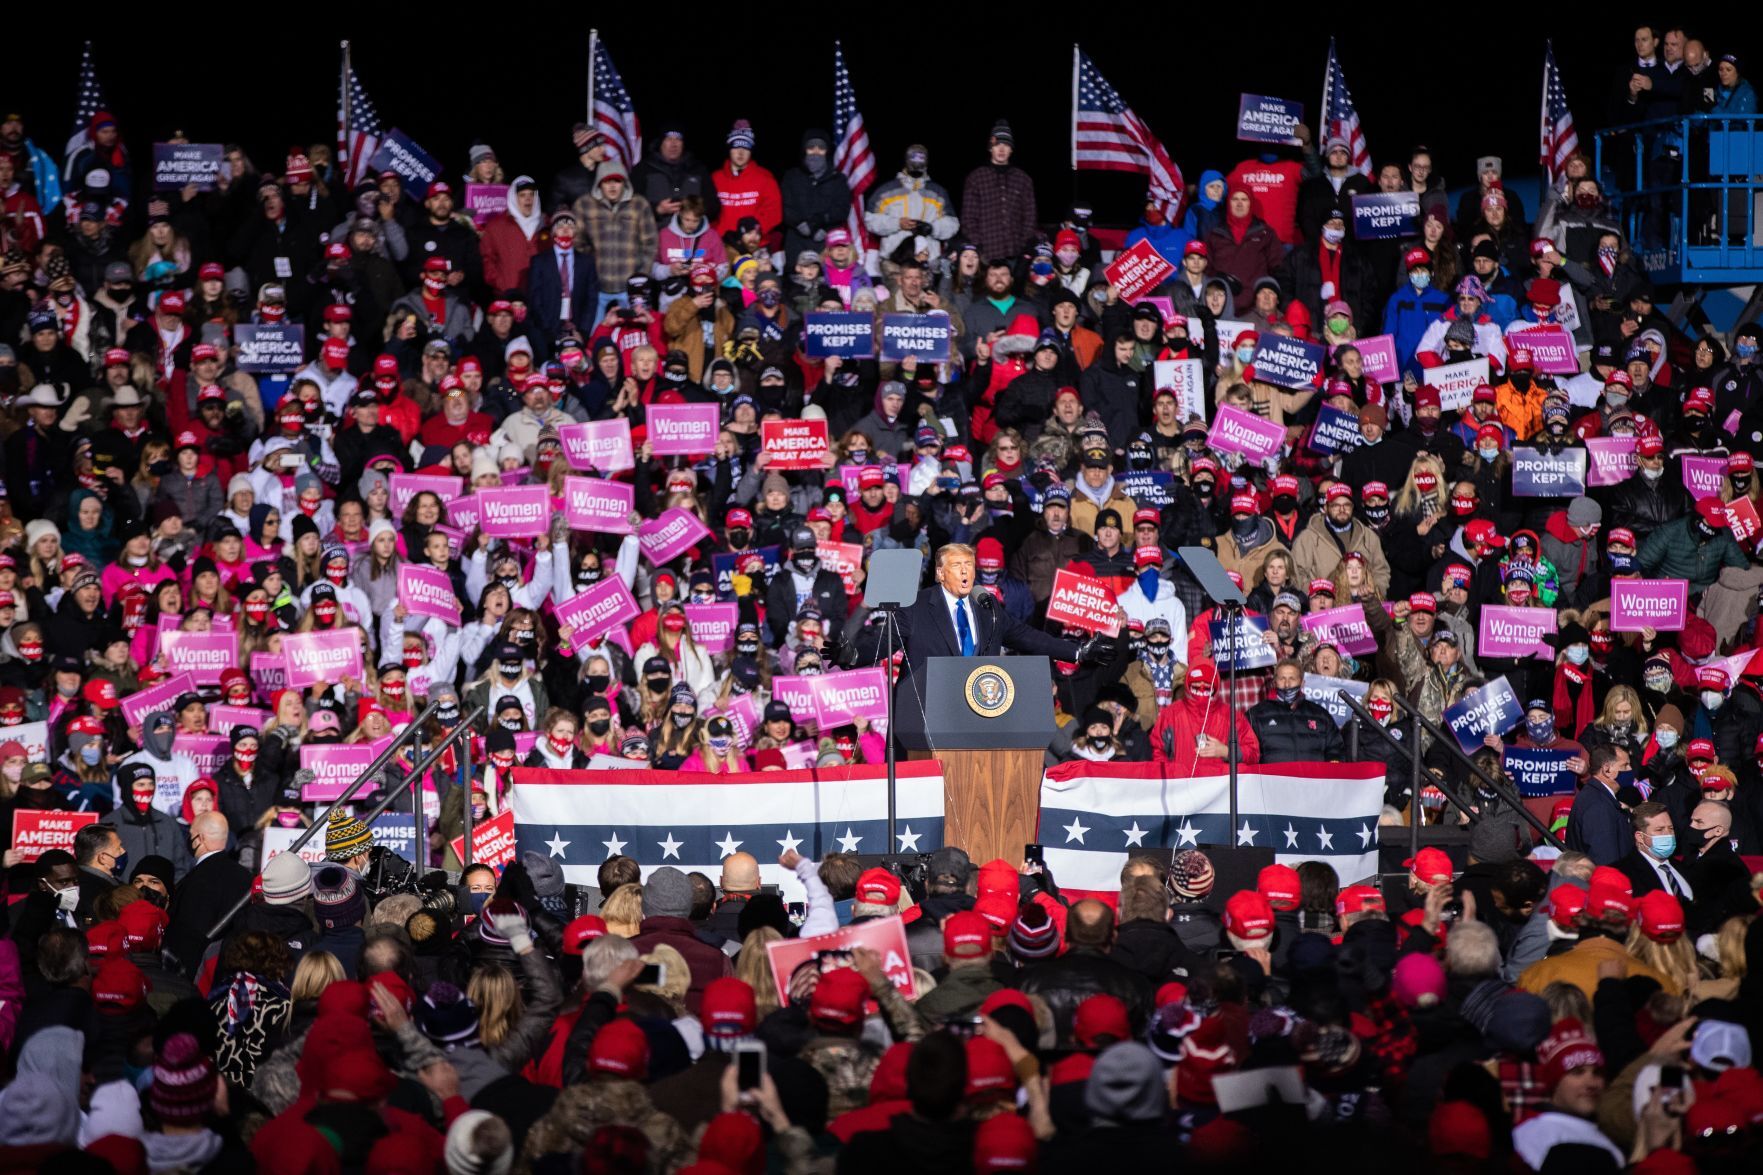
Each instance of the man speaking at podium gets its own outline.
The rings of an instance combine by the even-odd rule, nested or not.
[[[952,543],[939,548],[936,557],[936,584],[921,591],[915,602],[897,613],[899,634],[912,675],[922,682],[927,658],[934,656],[998,656],[1007,648],[1018,653],[1045,656],[1058,660],[1097,663],[1110,659],[1116,653],[1113,639],[1100,636],[1081,642],[1056,637],[1033,628],[1012,617],[988,591],[975,592],[976,559],[973,547]],[[878,657],[881,643],[877,626],[866,630],[863,651],[872,659]]]

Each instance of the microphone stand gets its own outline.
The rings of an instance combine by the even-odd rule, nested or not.
[[[891,853],[896,840],[897,801],[896,748],[896,735],[894,717],[894,694],[897,683],[894,666],[894,656],[897,640],[897,603],[876,605],[875,611],[882,615],[883,661],[886,677],[884,693],[885,717],[887,728],[885,741],[887,836],[885,851]]]
[[[1232,838],[1237,835],[1238,811],[1239,738],[1234,707],[1238,668],[1241,656],[1240,643],[1243,603],[1221,603],[1217,607],[1224,612],[1228,637],[1227,644],[1230,653],[1228,697],[1226,707],[1228,756],[1227,760],[1229,820]]]

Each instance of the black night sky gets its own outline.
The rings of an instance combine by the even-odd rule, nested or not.
[[[1074,38],[1171,151],[1191,184],[1208,166],[1227,170],[1256,149],[1233,138],[1238,94],[1244,90],[1300,100],[1314,128],[1330,32],[1334,34],[1375,161],[1404,160],[1413,143],[1428,143],[1448,184],[1468,183],[1478,154],[1501,154],[1512,176],[1535,172],[1544,39],[1551,36],[1583,143],[1606,121],[1607,104],[1642,9],[1620,4],[1561,16],[1501,6],[1434,7],[1420,15],[1384,7],[1373,29],[1363,7],[1280,22],[1277,9],[1231,16],[1217,6],[1192,23],[1149,14],[1157,5],[1118,4],[1092,30],[1007,5],[1001,21],[902,17],[867,5],[860,20],[778,3],[770,6],[625,6],[593,17],[638,105],[646,133],[678,119],[697,155],[715,167],[729,122],[746,116],[757,130],[759,161],[779,173],[793,163],[801,130],[831,121],[833,39],[841,39],[883,177],[892,173],[907,142],[929,146],[932,176],[953,189],[981,158],[988,128],[1001,115],[1015,126],[1018,162],[1036,178],[1043,220],[1081,196],[1104,223],[1136,219],[1143,180],[1069,170],[1071,43]],[[82,38],[93,37],[103,85],[137,159],[175,128],[197,141],[241,141],[261,169],[277,171],[289,145],[334,140],[341,35],[353,41],[356,69],[386,123],[407,131],[457,177],[475,138],[492,143],[509,175],[527,171],[543,179],[568,159],[569,126],[584,116],[588,28],[556,15],[584,9],[525,6],[530,15],[498,19],[510,6],[380,6],[350,26],[334,8],[185,5],[126,22],[58,22],[10,38],[10,62],[0,77],[0,106],[25,113],[31,138],[58,155],[70,128]],[[1751,48],[1736,13],[1689,27],[1717,53]]]

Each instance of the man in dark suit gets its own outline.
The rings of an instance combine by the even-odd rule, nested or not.
[[[1687,905],[1694,897],[1693,886],[1687,877],[1671,859],[1676,850],[1676,839],[1669,811],[1663,803],[1649,801],[1636,806],[1631,813],[1633,849],[1614,866],[1630,880],[1634,897],[1639,898],[1657,889],[1667,889]]]
[[[593,254],[575,248],[578,228],[574,212],[561,208],[550,217],[551,248],[534,255],[529,273],[529,334],[540,353],[534,357],[541,360],[555,355],[558,343],[572,325],[576,334],[584,341],[591,335],[595,322],[599,285]]]
[[[163,944],[186,976],[195,976],[210,941],[210,930],[252,886],[253,875],[227,855],[228,827],[225,817],[215,810],[197,817],[191,828],[191,851],[196,863],[177,885],[169,907],[169,922]]]
[[[75,921],[80,928],[91,926],[97,920],[94,910],[94,903],[119,885],[116,875],[126,862],[126,853],[121,840],[111,825],[96,824],[83,827],[74,836],[74,855],[78,870],[79,899],[75,911]]]
[[[1756,907],[1749,890],[1750,870],[1734,847],[1731,836],[1732,814],[1729,803],[1721,800],[1705,799],[1694,808],[1690,822],[1689,842],[1685,846],[1685,872],[1699,898],[1689,910],[1689,930],[1697,935],[1714,931],[1731,915],[1748,913]]]
[[[789,557],[768,584],[766,594],[766,614],[774,646],[783,644],[791,623],[805,607],[810,606],[821,615],[827,642],[836,641],[847,615],[847,599],[841,576],[819,564],[815,532],[805,526],[797,526],[791,535]]]
[[[1614,865],[1626,856],[1632,844],[1632,831],[1628,819],[1616,797],[1619,774],[1628,769],[1629,754],[1626,749],[1609,744],[1601,744],[1590,753],[1588,779],[1575,798],[1566,831],[1565,844],[1568,849],[1586,853],[1596,865]]]

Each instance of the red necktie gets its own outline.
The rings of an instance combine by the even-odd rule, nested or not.
[[[570,282],[570,269],[568,255],[559,253],[559,262],[562,297],[567,300],[571,295]]]

